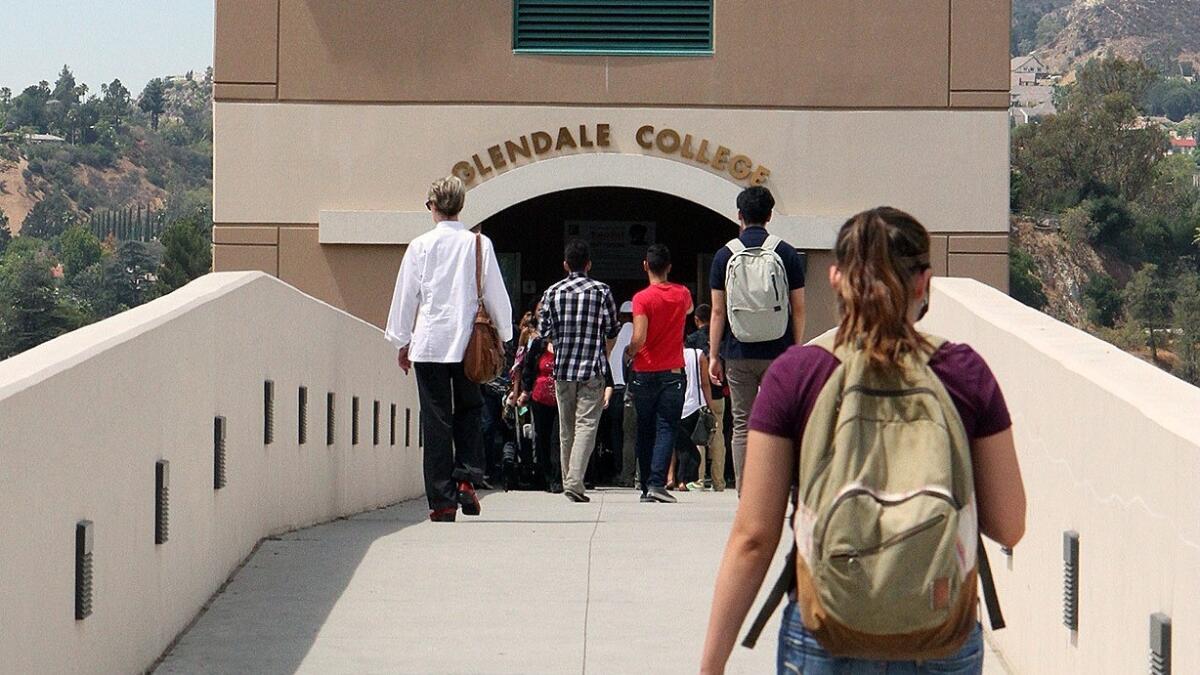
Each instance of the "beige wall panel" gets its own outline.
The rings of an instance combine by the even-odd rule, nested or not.
[[[950,104],[952,108],[983,108],[1006,109],[1010,107],[1010,94],[1006,91],[952,91],[950,95]]]
[[[278,228],[274,226],[233,225],[215,224],[212,233],[213,242],[217,244],[266,245],[274,245],[278,243]]]
[[[477,153],[486,158],[488,147],[537,130],[557,131],[560,125],[610,123],[612,153],[666,155],[637,146],[634,132],[644,124],[673,128],[746,155],[772,171],[767,184],[776,195],[779,214],[846,217],[867,207],[889,204],[911,211],[934,232],[1008,232],[1008,119],[1004,111],[828,111],[492,106],[418,106],[246,103],[215,103],[215,217],[218,222],[273,223],[314,223],[322,210],[376,210],[413,211],[422,209],[430,181]],[[519,180],[517,172],[494,174],[488,181]],[[733,203],[723,215],[737,217]],[[673,155],[668,158],[698,167]]]
[[[277,74],[278,0],[216,0],[215,15],[215,32],[214,77],[217,82],[252,83],[275,83]]]
[[[1010,84],[1009,67],[1011,0],[951,0],[951,31],[950,88],[954,90],[1008,90]]]
[[[318,231],[314,228],[280,228],[280,278],[303,291],[380,327],[385,325],[404,246],[323,245],[318,243]]]
[[[278,274],[277,255],[277,247],[272,245],[245,245],[215,244],[213,248],[213,270],[218,272],[229,271],[261,271],[274,275]]]
[[[835,296],[828,280],[828,268],[836,262],[832,251],[806,250],[807,263],[805,297],[806,303],[806,339],[810,339],[837,325],[839,319]]]
[[[946,0],[743,0],[715,3],[713,55],[686,57],[622,57],[513,54],[511,0],[440,0],[433,2],[283,0],[281,8],[280,95],[283,99],[341,101],[603,103],[702,105],[759,105],[801,107],[943,107],[947,105],[949,7]],[[1006,53],[994,67],[1006,68]]]
[[[1007,236],[970,235],[951,236],[949,243],[949,253],[992,253],[1007,254],[1009,250],[1009,240]]]
[[[946,276],[948,273],[948,244],[947,237],[936,235],[931,235],[930,250],[931,266],[934,274],[938,276]]]
[[[257,84],[223,83],[214,83],[213,95],[215,100],[276,100],[276,84]]]
[[[1009,286],[1009,262],[1007,254],[960,254],[950,253],[949,258],[949,276],[973,278],[1007,293]]]

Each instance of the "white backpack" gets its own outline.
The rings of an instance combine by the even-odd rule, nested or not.
[[[782,241],[779,237],[769,234],[760,247],[746,247],[737,237],[725,245],[733,252],[726,267],[726,302],[729,325],[738,341],[746,343],[765,342],[779,339],[787,332],[790,320],[788,276],[781,257],[775,250]]]

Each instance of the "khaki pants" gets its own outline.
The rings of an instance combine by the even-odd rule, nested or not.
[[[763,378],[772,361],[767,359],[734,359],[725,361],[725,372],[730,391],[730,402],[733,424],[732,445],[736,487],[740,495],[742,487],[742,474],[745,461],[749,420],[753,405]]]
[[[585,382],[572,382],[556,381],[555,386],[559,416],[561,463],[564,490],[582,495],[585,491],[583,479],[595,444],[599,422],[603,409],[604,379],[598,375]]]
[[[711,409],[716,418],[716,427],[709,446],[697,446],[700,456],[699,479],[701,483],[705,478],[705,461],[706,451],[712,463],[711,469],[712,487],[715,491],[721,491],[725,489],[725,459],[726,451],[724,437],[723,422],[726,403],[726,399],[713,399]]]

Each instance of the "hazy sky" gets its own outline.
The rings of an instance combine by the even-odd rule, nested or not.
[[[157,76],[183,73],[192,69],[202,74],[204,68],[212,64],[213,44],[214,0],[0,0],[0,87],[10,87],[15,95],[28,86],[45,79],[52,85],[64,63],[70,66],[78,82],[87,83],[90,93],[100,94],[100,85],[118,77],[136,97],[147,81]]]

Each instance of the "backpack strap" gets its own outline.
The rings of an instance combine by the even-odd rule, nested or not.
[[[740,238],[735,238],[726,243],[726,247],[735,255],[747,249],[743,242],[741,242]]]
[[[984,603],[987,609],[991,627],[993,631],[1005,628],[1006,624],[1000,606],[988,557],[980,534],[978,549],[978,576],[982,586]]]
[[[784,567],[741,644],[748,648],[754,648],[766,625],[787,594],[793,590],[796,584],[796,561],[797,551],[794,544],[787,556]]]
[[[761,248],[765,250],[776,251],[777,247],[784,241],[781,238],[773,234],[768,234],[768,235],[761,246]]]

